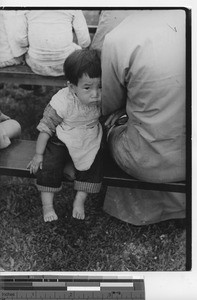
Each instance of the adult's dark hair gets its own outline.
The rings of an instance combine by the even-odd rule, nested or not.
[[[76,50],[67,57],[64,63],[63,69],[65,74],[66,80],[73,84],[77,85],[78,84],[78,80],[85,74],[89,76],[91,78],[96,78],[101,77],[101,62],[99,54],[97,50],[89,49],[91,50],[83,49],[79,49],[81,50]]]

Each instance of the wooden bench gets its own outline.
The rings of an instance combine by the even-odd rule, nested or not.
[[[35,177],[31,175],[28,169],[26,168],[34,153],[36,142],[28,140],[13,140],[11,145],[7,148],[0,151],[0,175],[16,176],[23,177]],[[132,188],[150,190],[167,191],[185,193],[186,191],[186,182],[166,183],[156,183],[140,181],[130,176],[121,170],[113,160],[108,153],[105,158],[105,163],[104,178],[103,182],[107,185],[112,186],[128,187]],[[64,76],[55,77],[49,76],[42,76],[35,74],[27,65],[20,65],[16,66],[13,66],[0,69],[0,83],[28,84],[35,85],[40,85],[61,87],[65,86],[65,81]],[[97,26],[88,26],[90,34],[94,34],[96,30]]]
[[[0,175],[14,176],[23,177],[27,177],[31,178],[34,177],[27,168],[29,162],[33,156],[35,152],[36,141],[24,140],[16,140],[18,139],[12,141],[12,144],[7,148],[1,150],[0,155]],[[169,191],[173,192],[186,193],[186,187],[184,182],[168,183],[154,183],[141,181],[134,178],[128,175],[120,169],[110,156],[106,153],[104,160],[105,169],[104,172],[104,178],[103,183],[106,185],[111,186],[128,187],[132,188],[150,190]],[[68,180],[65,176],[64,181]]]

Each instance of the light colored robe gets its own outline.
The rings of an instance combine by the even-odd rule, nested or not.
[[[109,146],[112,154],[119,166],[129,174],[141,180],[153,182],[169,182],[185,180],[185,164],[186,160],[185,147],[185,108],[186,102],[185,73],[185,49],[186,45],[185,28],[185,14],[183,10],[148,11],[139,11],[128,17],[115,29],[106,35],[102,51],[102,110],[105,115],[109,114],[125,106],[128,117],[128,121],[125,125],[114,128],[109,139]],[[185,195],[177,193],[172,193],[113,188],[108,188],[105,201],[104,208],[108,213],[125,221],[138,225],[152,223],[172,218],[181,218],[185,216]]]

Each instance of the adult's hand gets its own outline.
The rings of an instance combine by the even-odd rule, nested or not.
[[[124,115],[126,114],[126,112],[125,108],[121,108],[123,109],[120,109],[114,112],[109,116],[105,122],[105,125],[107,129],[111,128],[117,121],[119,119]]]

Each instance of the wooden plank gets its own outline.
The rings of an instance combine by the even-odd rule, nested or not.
[[[29,163],[35,152],[36,143],[35,141],[13,140],[12,139],[12,143],[8,148],[0,150],[0,174],[11,176],[32,177],[34,177],[29,175],[31,174],[27,168],[27,164]]]
[[[10,83],[19,84],[43,85],[50,86],[54,86],[61,87],[66,86],[66,84],[64,76],[52,77],[54,76],[44,76],[36,74],[26,65],[16,65],[18,66],[13,66],[2,68],[0,68],[0,82]]]
[[[34,155],[35,151],[36,142],[28,140],[13,140],[11,145],[7,148],[1,150],[0,155],[0,175],[16,176],[23,177],[34,177],[27,168],[29,162]],[[128,187],[133,188],[149,190],[170,191],[184,193],[186,192],[186,187],[184,182],[174,183],[153,183],[141,181],[134,178],[130,176],[120,169],[113,160],[107,153],[105,156],[105,160],[104,164],[106,168],[104,172],[104,178],[103,182],[107,185],[112,186]],[[64,178],[65,182],[68,179]]]

